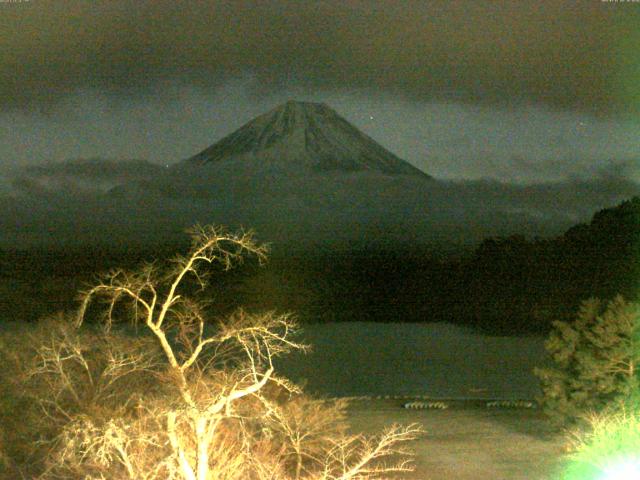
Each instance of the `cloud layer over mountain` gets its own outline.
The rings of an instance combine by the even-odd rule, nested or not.
[[[531,236],[557,235],[577,223],[588,221],[595,211],[640,194],[640,184],[611,174],[594,178],[528,185],[507,184],[489,180],[455,182],[429,181],[404,176],[390,177],[375,173],[349,175],[326,173],[311,177],[301,175],[284,178],[235,175],[233,167],[228,166],[205,175],[197,172],[191,176],[146,180],[134,175],[127,189],[116,188],[105,193],[102,187],[113,181],[111,173],[93,176],[96,188],[68,188],[86,180],[85,176],[73,181],[64,173],[62,181],[49,181],[46,188],[33,188],[39,177],[14,184],[13,194],[0,196],[0,245],[20,246],[92,243],[155,242],[183,238],[184,229],[197,222],[223,224],[233,228],[243,227],[256,229],[263,240],[273,242],[277,249],[333,243],[337,246],[387,244],[455,246],[472,244],[488,236],[519,233]]]
[[[193,223],[212,223],[258,229],[263,240],[275,242],[283,248],[314,248],[320,245],[337,247],[381,245],[392,246],[437,246],[443,248],[470,246],[488,236],[516,234],[543,236],[557,234],[601,209],[640,193],[638,184],[621,176],[630,167],[618,163],[593,175],[554,182],[517,185],[488,180],[454,182],[434,179],[397,157],[324,104],[290,101],[253,120],[191,158],[163,168],[143,161],[82,160],[22,168],[13,179],[13,193],[2,200],[0,242],[11,245],[146,242],[173,239]]]
[[[105,193],[113,188],[126,182],[143,180],[157,175],[162,171],[161,167],[142,160],[114,161],[114,160],[94,158],[95,159],[77,159],[64,162],[24,167],[13,172],[9,177],[8,182],[14,192],[22,194],[39,194],[52,193],[72,195],[77,194]]]

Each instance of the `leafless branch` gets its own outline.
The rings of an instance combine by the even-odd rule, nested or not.
[[[51,443],[48,467],[43,478],[114,478],[152,480],[337,480],[373,479],[411,470],[403,444],[416,438],[420,431],[416,426],[392,427],[375,439],[346,435],[343,420],[344,402],[306,401],[298,386],[275,373],[274,358],[295,350],[309,349],[295,338],[299,328],[293,316],[273,313],[253,314],[240,309],[225,319],[210,322],[207,304],[193,297],[193,282],[203,290],[214,264],[226,271],[250,254],[262,262],[266,259],[266,248],[255,243],[251,231],[233,235],[217,227],[197,226],[192,229],[192,246],[186,255],[176,257],[166,268],[150,263],[135,271],[112,270],[82,293],[74,327],[80,327],[95,310],[94,300],[104,300],[102,332],[94,337],[90,348],[80,340],[77,328],[65,331],[35,349],[35,363],[29,375],[46,385],[50,394],[41,404],[48,416],[62,427]],[[122,307],[128,307],[125,320],[143,325],[149,341],[130,338],[115,326],[123,312]],[[385,463],[390,456],[397,459],[396,463]]]

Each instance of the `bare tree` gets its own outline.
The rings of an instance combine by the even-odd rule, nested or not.
[[[411,470],[406,452],[397,445],[417,437],[420,431],[416,426],[393,427],[374,440],[346,434],[342,425],[344,404],[306,400],[299,387],[275,373],[274,358],[291,351],[308,348],[294,339],[299,327],[290,315],[248,313],[242,310],[212,323],[207,305],[189,295],[205,288],[208,281],[207,266],[218,265],[226,271],[250,254],[263,262],[267,250],[254,242],[251,233],[230,234],[219,228],[196,226],[192,231],[193,243],[187,255],[174,258],[167,268],[150,263],[136,271],[112,270],[81,295],[81,305],[75,322],[78,328],[96,311],[93,300],[103,300],[100,337],[89,344],[65,332],[38,348],[30,375],[44,385],[50,394],[41,400],[44,411],[62,426],[52,445],[49,467],[42,476],[48,478],[108,478],[188,480],[287,479],[341,480],[375,478]],[[151,335],[131,336],[115,328],[123,319]],[[400,455],[397,463],[383,462],[393,455]]]

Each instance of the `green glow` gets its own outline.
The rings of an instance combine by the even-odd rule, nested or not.
[[[640,479],[640,390],[636,384],[629,396],[623,401],[611,406],[602,413],[592,415],[588,420],[588,427],[575,435],[573,443],[574,451],[562,476],[561,480],[623,480]],[[637,321],[634,336],[639,331]]]
[[[638,402],[630,399],[626,405],[608,413],[593,416],[589,421],[590,427],[587,433],[580,434],[575,444],[576,448],[563,475],[561,480],[623,480],[640,479],[640,408]]]
[[[600,478],[600,480],[636,480],[640,478],[640,459],[637,458],[633,459],[627,459],[613,465],[605,469],[604,473]]]

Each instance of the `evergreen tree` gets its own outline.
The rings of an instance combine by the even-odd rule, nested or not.
[[[574,423],[590,412],[599,412],[616,402],[630,399],[638,390],[638,375],[640,356],[640,304],[626,302],[620,295],[608,303],[593,298],[582,303],[577,318],[574,322],[556,321],[545,346],[554,364],[551,368],[535,368],[535,374],[540,378],[543,395],[540,400],[544,410],[553,422],[559,425]]]

